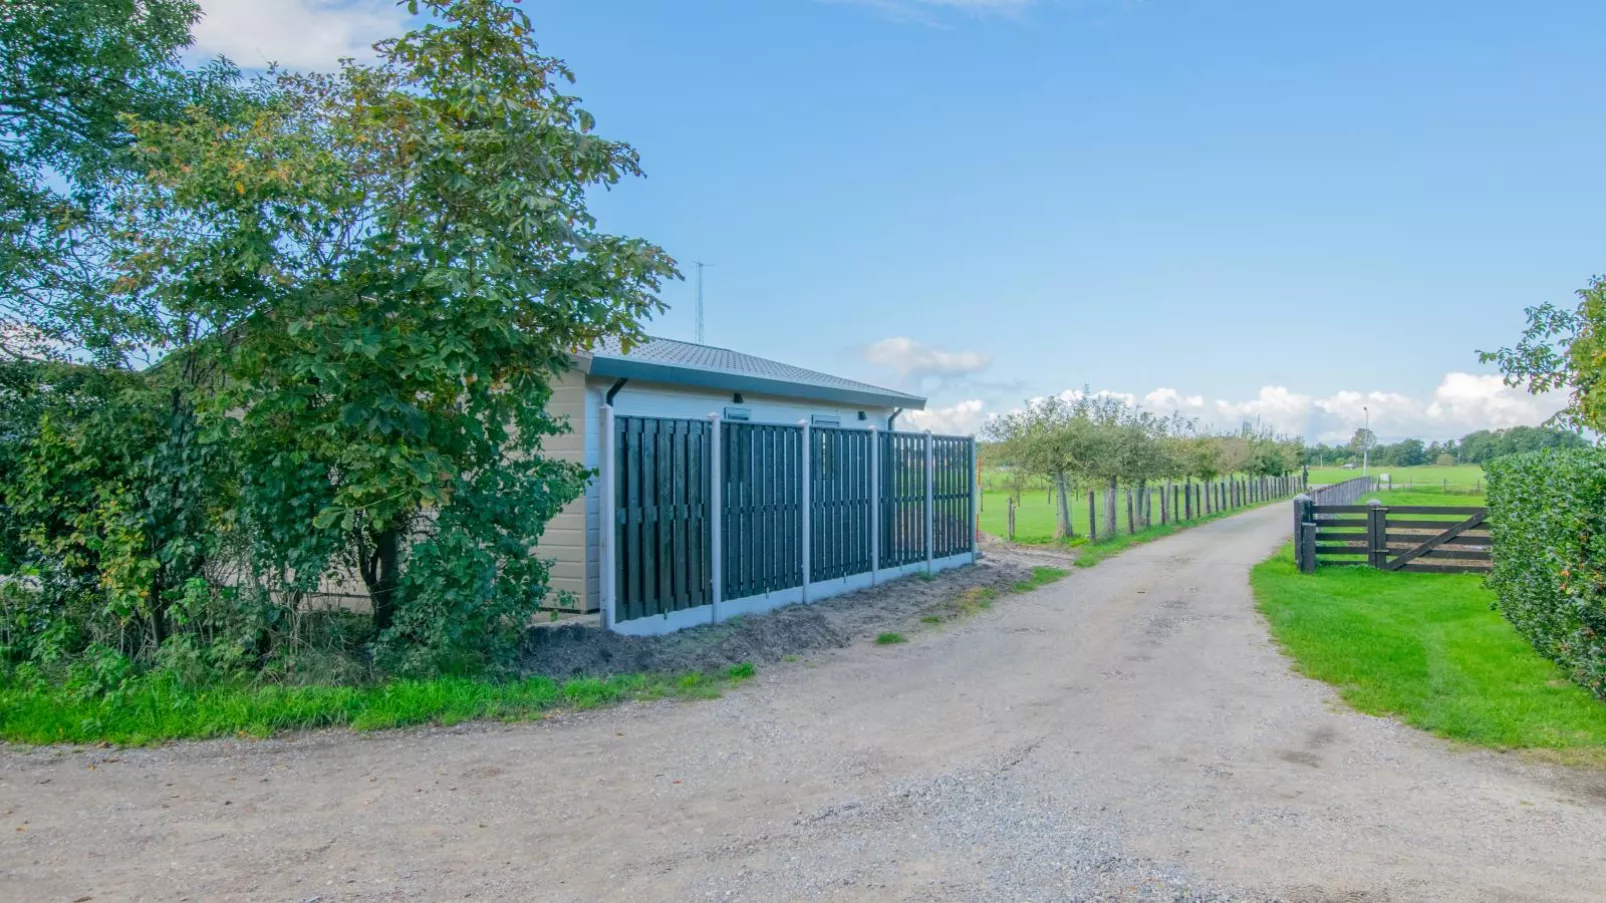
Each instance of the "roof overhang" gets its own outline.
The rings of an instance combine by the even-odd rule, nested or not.
[[[588,371],[590,375],[608,378],[619,378],[692,387],[727,392],[736,392],[813,400],[853,406],[923,410],[927,401],[922,397],[890,392],[881,393],[837,387],[820,386],[746,374],[679,366],[612,356],[595,355],[590,359]]]

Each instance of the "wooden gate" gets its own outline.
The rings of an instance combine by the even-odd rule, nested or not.
[[[1381,570],[1435,573],[1488,573],[1492,566],[1492,540],[1485,507],[1451,506],[1317,505],[1307,499],[1295,499],[1296,559],[1301,571],[1312,573],[1319,564],[1366,564]]]
[[[1383,542],[1378,550],[1376,566],[1383,570],[1417,572],[1468,572],[1487,573],[1492,565],[1491,542],[1486,522],[1487,508],[1403,507],[1393,509],[1383,508]],[[1465,518],[1452,524],[1439,520],[1391,518],[1387,515],[1397,513],[1405,515],[1429,513],[1445,515],[1467,513]]]

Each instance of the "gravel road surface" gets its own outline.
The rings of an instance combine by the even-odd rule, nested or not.
[[[279,741],[182,744],[154,750],[4,750],[0,756],[0,900],[150,900],[1005,900],[1598,901],[1606,898],[1606,778],[1506,755],[1468,750],[1341,707],[1326,687],[1292,674],[1251,605],[1246,571],[1285,538],[1287,517],[1280,505],[1215,522],[1130,551],[1059,583],[890,648],[863,643],[763,669],[756,680],[716,701],[639,704],[523,725],[482,725],[361,735],[327,731]]]

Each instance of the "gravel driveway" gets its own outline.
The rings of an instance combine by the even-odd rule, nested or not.
[[[1284,539],[1288,517],[1280,505],[1216,522],[1134,550],[1030,595],[1009,598],[982,615],[888,648],[865,644],[763,669],[756,680],[716,701],[643,704],[532,723],[359,735],[329,731],[286,741],[188,744],[146,751],[8,751],[0,754],[0,897],[9,900],[1015,900],[1596,901],[1606,897],[1606,779],[1509,756],[1461,749],[1395,724],[1345,711],[1325,687],[1292,674],[1252,608],[1245,572]]]

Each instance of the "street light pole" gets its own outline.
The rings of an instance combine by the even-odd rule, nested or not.
[[[1369,462],[1369,449],[1372,442],[1372,436],[1369,427],[1369,407],[1363,405],[1363,412],[1365,416],[1365,425],[1363,435],[1363,477],[1368,476]]]

